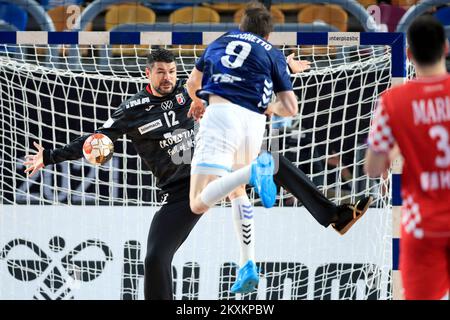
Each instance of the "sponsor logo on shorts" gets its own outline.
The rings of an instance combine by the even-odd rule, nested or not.
[[[163,205],[168,203],[167,200],[169,196],[169,193],[166,193],[161,196],[160,205]]]

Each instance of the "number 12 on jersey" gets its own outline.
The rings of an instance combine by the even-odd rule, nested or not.
[[[168,112],[166,112],[165,111],[164,116],[166,123],[169,128],[173,126],[175,126],[179,124],[179,122],[180,121],[176,120],[176,113],[172,110]],[[170,119],[169,117],[170,115]]]

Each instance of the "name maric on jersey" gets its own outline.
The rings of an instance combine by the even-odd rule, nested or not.
[[[142,104],[149,103],[150,103],[150,98],[148,97],[141,98],[139,98],[135,100],[130,101],[125,105],[126,109],[137,106]]]
[[[267,51],[271,50],[272,49],[272,45],[268,43],[254,35],[249,33],[242,33],[240,34],[236,34],[226,35],[226,37],[239,38],[237,39],[245,40],[259,44]]]
[[[424,124],[431,124],[445,122],[450,120],[450,96],[444,97],[437,97],[433,99],[422,99],[417,101],[413,99],[412,103],[414,122],[415,125]]]
[[[171,135],[163,140],[160,140],[160,147],[163,149],[171,146],[176,144],[174,147],[168,150],[168,154],[171,156],[177,152],[189,150],[193,147],[194,143],[193,139],[194,135],[194,129],[187,130],[181,129],[183,130],[178,130],[174,131]]]

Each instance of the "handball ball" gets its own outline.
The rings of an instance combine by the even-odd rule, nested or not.
[[[101,165],[105,163],[111,159],[114,151],[114,147],[113,143],[109,137],[103,134],[99,133],[95,133],[88,137],[85,141],[83,147],[83,152],[84,156],[89,163],[96,165]]]

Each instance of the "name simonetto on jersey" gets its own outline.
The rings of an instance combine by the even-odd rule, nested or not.
[[[194,121],[187,116],[191,100],[182,82],[178,82],[172,94],[162,97],[153,96],[148,86],[124,102],[114,111],[112,115],[97,132],[105,134],[114,141],[126,134],[131,140],[137,152],[155,176],[157,180],[157,186],[164,190],[170,184],[190,177],[190,160],[193,153],[194,141]],[[52,150],[44,150],[44,165],[52,164],[68,160],[78,159],[82,157],[82,146],[84,142],[91,134],[87,134],[74,140],[64,147]]]
[[[396,142],[399,146],[403,157],[402,186],[403,213],[402,224],[406,232],[411,233],[418,238],[428,235],[450,234],[450,86],[450,75],[437,77],[417,79],[386,91],[380,98],[369,136],[369,147],[376,152],[389,152]]]
[[[215,94],[243,107],[259,113],[263,113],[270,101],[273,93],[292,90],[292,85],[285,57],[282,52],[260,37],[252,33],[236,30],[225,34],[209,45],[200,59],[196,62],[196,68],[203,73],[202,88],[197,92],[197,96],[207,101],[210,94]]]

